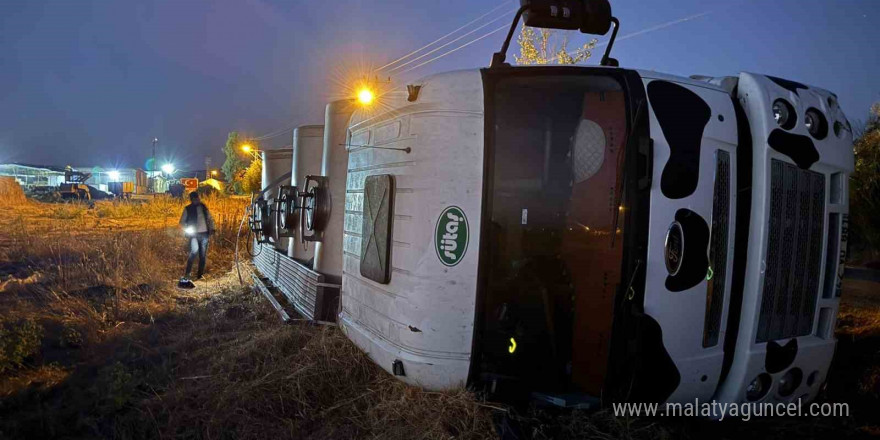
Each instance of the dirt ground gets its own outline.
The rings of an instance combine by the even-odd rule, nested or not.
[[[504,427],[514,426],[528,438],[811,438],[880,436],[880,283],[845,281],[837,332],[839,341],[833,368],[820,400],[849,403],[851,415],[839,418],[781,418],[718,422],[696,419],[614,418],[608,410],[588,413],[516,408],[485,400],[465,390],[439,393],[420,390],[397,381],[375,365],[334,327],[303,324],[282,325],[273,309],[248,286],[250,265],[240,266],[245,284],[240,283],[233,252],[245,200],[211,199],[206,202],[218,221],[218,231],[209,250],[209,275],[189,292],[174,287],[182,269],[184,246],[175,226],[183,205],[175,200],[161,199],[146,203],[98,202],[94,207],[26,202],[0,209],[0,350],[0,438],[221,438],[497,438]]]

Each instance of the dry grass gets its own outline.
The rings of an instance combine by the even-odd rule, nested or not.
[[[196,322],[188,332],[172,334],[167,346],[181,355],[177,377],[155,396],[139,405],[139,409],[155,416],[154,431],[162,436],[260,438],[355,438],[372,437],[406,439],[415,438],[481,438],[491,433],[491,425],[471,396],[465,392],[430,393],[407,386],[389,376],[374,364],[334,327],[280,326],[273,311],[262,306],[244,307],[253,297],[242,298],[227,297],[224,303],[211,303],[205,307],[212,313],[198,313],[189,318]]]
[[[15,178],[7,176],[0,176],[0,202],[7,204],[14,204],[23,202],[25,199],[24,193],[21,187],[15,179]]]
[[[183,261],[182,242],[175,227],[183,204],[163,197],[148,203],[101,202],[90,208],[86,205],[25,203],[0,213],[0,220],[13,225],[3,236],[1,315],[37,321],[45,331],[41,349],[23,367],[0,377],[0,438],[94,437],[123,438],[341,438],[364,437],[399,438],[482,438],[492,434],[490,413],[467,392],[430,393],[399,383],[375,365],[334,327],[282,326],[273,310],[246,287],[241,287],[231,270],[234,244],[244,199],[207,199],[219,228],[209,252],[209,279],[191,292],[172,287]]]
[[[833,402],[849,402],[854,415],[843,419],[777,419],[719,423],[689,419],[614,418],[609,410],[589,413],[517,408],[482,401],[465,390],[437,393],[405,385],[381,370],[332,326],[282,325],[272,309],[247,287],[242,288],[232,270],[232,249],[244,199],[208,199],[219,228],[209,255],[209,279],[193,291],[180,291],[172,286],[183,265],[183,245],[175,227],[183,205],[179,201],[161,198],[148,202],[98,202],[92,209],[85,205],[22,203],[0,212],[0,220],[8,226],[0,235],[0,321],[33,320],[43,329],[40,347],[18,367],[0,375],[0,439],[7,438],[391,438],[493,438],[498,432],[524,434],[529,438],[749,438],[768,435],[792,438],[821,438],[842,433],[850,437],[880,431],[876,415],[880,406],[880,295],[874,283],[847,281],[839,321],[837,358],[822,399]]]
[[[873,282],[860,280],[846,280],[845,284],[846,290],[843,298],[838,316],[838,327],[837,332],[838,338],[865,338],[873,336],[880,336],[880,291],[878,291],[878,284]]]
[[[880,357],[880,284],[862,280],[844,280],[844,292],[838,317],[837,335],[838,344],[833,365],[832,375],[828,381],[828,401],[848,401],[858,417],[868,421],[860,430],[880,436]]]

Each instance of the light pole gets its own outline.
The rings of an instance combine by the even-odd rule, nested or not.
[[[152,148],[151,167],[150,165],[151,170],[154,174],[155,176],[156,166],[155,168],[156,151],[156,147],[158,142],[158,138],[154,137],[152,141]]]
[[[148,172],[148,185],[150,193],[156,193],[157,186],[156,177],[156,146],[158,142],[158,138],[154,137],[152,141],[152,153],[151,158],[149,164],[150,164]]]

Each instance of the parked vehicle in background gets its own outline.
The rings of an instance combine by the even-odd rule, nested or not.
[[[134,182],[110,182],[108,184],[109,192],[113,194],[117,197],[128,199],[135,193],[135,186]]]
[[[186,186],[181,183],[174,183],[170,185],[169,184],[169,188],[167,192],[169,194],[173,197],[180,198],[186,193]]]
[[[65,171],[65,181],[59,187],[59,192],[63,200],[91,200],[91,192],[88,185],[85,182],[91,177],[91,173],[87,173],[70,169]]]

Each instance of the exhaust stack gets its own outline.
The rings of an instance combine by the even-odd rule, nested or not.
[[[334,101],[328,104],[325,111],[325,118],[323,152],[321,174],[329,180],[329,194],[330,214],[323,241],[315,243],[314,270],[325,275],[329,282],[341,283],[343,258],[343,231],[345,204],[346,183],[348,167],[348,151],[347,147],[349,136],[348,126],[352,115],[355,109],[354,100],[349,99]]]
[[[324,125],[305,125],[295,129],[293,135],[293,144],[291,185],[301,190],[306,176],[313,175],[321,175],[321,169],[323,150]],[[314,257],[315,245],[308,246],[296,239],[291,239],[288,247],[287,256],[306,263]],[[303,231],[298,231],[299,235]]]
[[[292,148],[283,148],[274,150],[265,150],[261,152],[262,164],[262,182],[261,189],[266,189],[273,182],[288,173],[288,168],[293,156],[293,152]],[[273,201],[279,194],[277,186],[267,190],[263,195],[264,199],[268,201],[271,207]],[[289,238],[280,238],[276,240],[272,238],[275,248],[285,252],[288,248]],[[270,211],[270,219],[272,218]]]

